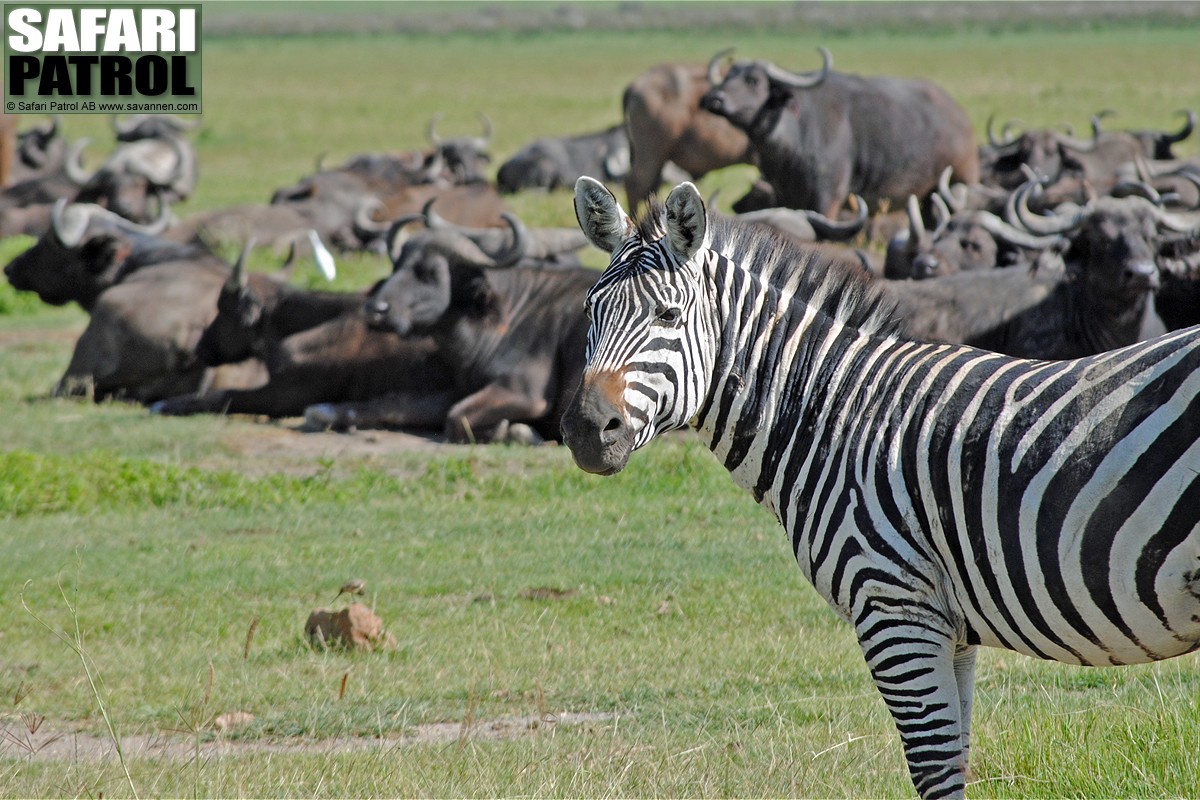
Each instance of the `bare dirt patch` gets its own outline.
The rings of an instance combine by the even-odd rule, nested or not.
[[[283,738],[273,739],[227,739],[215,732],[205,732],[199,745],[201,759],[263,753],[294,754],[332,754],[381,748],[446,744],[461,741],[485,741],[506,740],[538,735],[563,727],[578,728],[615,721],[618,716],[610,713],[562,712],[555,714],[507,717],[466,722],[443,722],[414,725],[397,734],[383,737],[335,737],[324,739]],[[116,747],[110,738],[53,726],[43,722],[32,734],[23,719],[0,717],[0,759],[51,761],[100,761],[117,759]],[[188,760],[196,756],[196,739],[181,732],[125,734],[120,741],[125,759],[155,759]]]
[[[302,419],[267,420],[257,421],[250,417],[237,419],[220,437],[219,442],[227,456],[199,465],[207,468],[234,469],[251,476],[279,473],[302,476],[308,476],[321,469],[321,463],[343,466],[384,459],[397,453],[433,454],[452,451],[465,446],[450,444],[433,434],[388,430],[363,430],[350,433],[310,431],[304,429]]]

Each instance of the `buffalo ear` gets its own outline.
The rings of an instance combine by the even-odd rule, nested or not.
[[[705,205],[695,185],[690,182],[684,182],[675,187],[670,193],[665,204],[665,224],[668,243],[672,251],[683,261],[689,261],[697,251],[708,244],[708,226]]]
[[[109,273],[115,273],[120,270],[131,253],[132,247],[128,242],[112,235],[97,235],[84,242],[79,249],[81,259],[91,273],[97,275]]]
[[[584,176],[578,179],[575,186],[575,210],[580,227],[587,238],[598,249],[611,253],[635,232],[635,227],[615,197],[604,185],[592,178]]]

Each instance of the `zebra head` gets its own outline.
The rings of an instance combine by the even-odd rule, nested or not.
[[[612,254],[610,264],[585,301],[590,322],[585,368],[579,391],[563,416],[563,435],[578,465],[586,471],[607,475],[623,470],[631,452],[665,431],[686,427],[705,401],[715,356],[712,304],[705,301],[701,267],[710,240],[705,206],[695,186],[684,182],[671,192],[660,215],[654,214],[637,225],[626,214],[612,193],[596,180],[584,176],[576,184],[575,209],[582,231],[595,246]]]

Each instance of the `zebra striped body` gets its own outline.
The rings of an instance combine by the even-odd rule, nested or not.
[[[713,230],[695,188],[684,183],[667,200],[665,223],[635,229],[601,186],[579,182],[576,211],[591,241],[612,251],[613,261],[588,298],[592,323],[583,389],[563,423],[567,442],[583,468],[608,473],[622,467],[630,451],[671,427],[693,426],[738,482],[774,511],[791,537],[797,562],[822,596],[854,626],[870,670],[899,728],[915,786],[926,797],[961,795],[967,759],[975,647],[994,646],[1069,663],[1102,665],[1144,662],[1176,656],[1200,648],[1200,328],[1076,361],[1029,362],[964,347],[901,341],[860,289],[820,271],[822,265],[729,225]]]

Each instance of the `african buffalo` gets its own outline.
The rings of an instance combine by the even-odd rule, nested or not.
[[[101,207],[60,203],[53,209],[51,229],[4,268],[14,288],[35,292],[50,304],[78,303],[92,314],[89,322],[76,344],[69,367],[55,389],[55,394],[91,394],[98,401],[113,396],[145,402],[197,390],[202,385],[240,385],[263,378],[261,373],[246,364],[212,374],[195,361],[194,348],[201,332],[215,313],[216,298],[230,265],[202,246],[166,240],[155,234],[165,220],[153,226],[138,226]]]
[[[630,146],[625,127],[622,123],[602,131],[572,136],[540,138],[527,145],[501,165],[497,174],[497,187],[504,194],[530,188],[553,189],[572,186],[581,175],[602,175],[606,180],[620,181],[625,179],[630,169]]]
[[[449,405],[450,377],[437,355],[435,344],[427,337],[400,337],[391,332],[370,327],[363,312],[364,294],[307,291],[293,287],[260,272],[249,276],[237,265],[219,293],[216,316],[205,329],[196,347],[197,358],[208,366],[235,363],[255,356],[265,364],[268,377],[262,386],[206,392],[167,399],[151,405],[152,412],[171,415],[203,413],[242,413],[281,417],[302,415],[310,405],[326,403],[359,403],[400,392],[421,393],[409,406],[433,408],[423,427],[441,428]],[[409,419],[409,426],[421,426],[420,420]],[[344,427],[354,426],[359,420],[351,419]]]
[[[513,247],[492,257],[464,236],[445,230],[425,230],[405,240],[394,257],[394,272],[372,294],[365,308],[375,323],[403,335],[431,335],[454,383],[455,403],[446,412],[445,434],[454,442],[491,442],[514,423],[529,425],[541,439],[557,439],[561,437],[559,421],[566,404],[577,389],[582,369],[588,323],[584,314],[584,297],[599,275],[594,269],[518,267],[525,249],[525,230],[512,215],[504,218],[513,230]]]
[[[73,144],[64,164],[66,175],[80,187],[75,201],[100,204],[131,220],[143,222],[153,218],[163,206],[187,199],[194,192],[197,182],[197,158],[193,146],[181,136],[171,135],[121,142],[100,167],[89,173],[80,162],[82,151],[91,140],[84,138]]]
[[[721,118],[700,110],[700,98],[712,87],[704,66],[663,63],[655,66],[633,80],[624,91],[622,105],[630,146],[630,165],[625,184],[631,211],[636,211],[643,201],[659,187],[664,167],[670,161],[697,179],[712,171],[735,164],[753,162],[753,151],[746,134]],[[775,204],[767,202],[757,208]]]
[[[1193,262],[1200,268],[1200,240],[1190,219],[1163,211],[1143,197],[1104,197],[1055,215],[1042,216],[1030,211],[1028,198],[1038,187],[1033,181],[1020,188],[1013,204],[1013,224],[1036,238],[1061,240],[1038,251],[1033,270],[1023,266],[966,273],[924,281],[882,281],[883,292],[897,300],[907,333],[915,338],[964,343],[1016,356],[1047,359],[1077,358],[1133,343],[1163,331],[1166,326],[1155,314],[1164,275],[1157,262],[1170,261],[1177,264],[1170,295],[1162,297],[1179,325],[1200,322],[1190,302],[1196,297]],[[1002,273],[1013,276],[1007,288],[992,284]],[[1033,285],[1022,274],[1037,278]]]
[[[928,81],[885,77],[865,78],[833,71],[830,53],[822,47],[823,69],[804,75],[788,72],[767,61],[734,61],[722,81],[718,68],[728,49],[709,61],[709,79],[715,86],[700,99],[701,108],[724,117],[750,137],[764,179],[774,188],[778,206],[816,210],[833,217],[851,192],[861,195],[873,209],[885,200],[897,208],[912,194],[922,197],[935,188],[942,169],[950,165],[961,180],[975,184],[979,175],[978,151],[971,124],[964,111],[944,90]]]
[[[16,290],[35,292],[43,302],[59,306],[73,301],[90,311],[101,293],[143,267],[169,261],[204,259],[221,260],[196,245],[164,241],[160,236],[168,221],[165,217],[150,225],[136,224],[104,208],[90,204],[69,204],[61,199],[52,208],[50,229],[32,246],[14,258],[3,270],[10,283]]]
[[[1037,236],[1013,226],[988,210],[968,209],[951,213],[940,195],[934,195],[932,203],[938,218],[935,228],[931,231],[926,229],[916,197],[910,196],[907,208],[909,223],[907,230],[898,233],[889,240],[883,275],[893,279],[924,279],[963,272],[1030,263],[1038,251],[1065,243],[1063,236]]]

